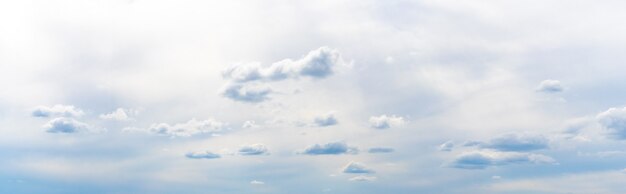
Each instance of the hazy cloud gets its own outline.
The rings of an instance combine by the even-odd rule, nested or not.
[[[540,135],[520,134],[505,134],[492,139],[485,143],[479,142],[474,143],[481,148],[492,149],[502,151],[529,151],[543,149],[547,149],[549,141],[546,137]]]
[[[238,151],[239,154],[242,155],[265,155],[269,154],[268,150],[266,146],[261,144],[252,144],[250,145],[245,145],[241,147]]]
[[[116,110],[110,113],[105,114],[101,114],[99,117],[102,119],[109,120],[113,120],[124,121],[133,119],[130,117],[137,114],[137,111],[135,110],[125,109],[121,108],[117,108]]]
[[[596,118],[598,122],[605,130],[608,137],[613,139],[622,140],[626,139],[626,107],[622,108],[611,108],[604,112],[597,114]]]
[[[83,111],[71,105],[66,105],[58,104],[51,107],[44,106],[40,106],[36,108],[32,111],[32,116],[37,117],[50,117],[54,116],[65,117],[79,117],[83,115],[84,113]]]
[[[564,88],[559,80],[552,80],[548,79],[550,80],[545,80],[540,83],[536,90],[540,92],[552,93],[561,92],[565,89]]]
[[[393,148],[385,147],[375,147],[368,149],[368,153],[389,153],[394,152],[394,149]]]
[[[51,120],[42,127],[44,128],[46,132],[51,133],[70,133],[85,132],[89,130],[90,126],[84,123],[78,121],[72,118],[60,117],[59,118],[55,118]]]
[[[350,162],[343,168],[342,172],[347,173],[374,173],[374,171],[366,167],[366,165],[358,162]]]
[[[271,88],[265,86],[259,85],[230,84],[226,84],[220,93],[222,96],[230,99],[236,101],[254,103],[262,102],[269,99],[269,96],[272,92]]]
[[[316,117],[313,121],[315,126],[323,127],[330,126],[338,124],[338,121],[335,117],[333,112],[329,112],[329,113],[322,115]]]
[[[454,159],[449,165],[450,167],[468,169],[483,169],[492,166],[497,166],[515,164],[522,164],[526,163],[537,164],[556,164],[556,161],[551,157],[539,154],[524,153],[512,152],[485,152],[481,151],[479,152],[466,152],[461,154]]]
[[[357,176],[353,177],[347,180],[352,181],[363,182],[374,181],[378,178],[374,176]]]
[[[448,141],[444,143],[439,146],[439,150],[442,151],[452,151],[453,146],[454,148],[454,143],[452,141]]]
[[[215,133],[227,129],[228,125],[225,123],[211,119],[203,120],[199,121],[194,118],[189,121],[185,123],[180,123],[172,125],[166,123],[152,124],[147,131],[157,134],[162,135],[173,136],[191,136],[196,134],[207,133]]]
[[[190,152],[185,155],[187,158],[196,159],[214,159],[221,158],[221,155],[209,151],[205,151],[203,152]]]

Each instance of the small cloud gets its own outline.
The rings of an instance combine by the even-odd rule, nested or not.
[[[123,121],[132,120],[131,116],[133,116],[137,114],[137,111],[135,110],[125,109],[121,108],[117,108],[116,110],[110,113],[106,114],[102,114],[99,116],[101,119],[108,120],[112,120]]]
[[[368,168],[363,164],[358,162],[350,162],[343,168],[342,172],[347,173],[353,174],[368,173],[374,173],[374,171]]]
[[[559,80],[552,80],[548,79],[550,80],[545,80],[540,83],[536,90],[540,92],[551,93],[563,92],[564,88]]]
[[[555,160],[551,157],[539,154],[524,153],[512,152],[490,152],[480,151],[478,152],[466,152],[461,154],[454,159],[448,166],[455,168],[470,169],[484,169],[488,167],[494,166],[498,166],[516,164],[557,164]]]
[[[452,151],[453,146],[454,148],[454,143],[452,141],[448,141],[444,143],[439,146],[439,151],[445,151],[447,152]]]
[[[266,184],[262,181],[254,180],[249,183],[252,185],[262,185]]]
[[[612,139],[619,140],[626,140],[626,107],[622,108],[611,108],[604,112],[598,114],[596,117],[597,122],[602,126],[606,133],[606,136]]]
[[[271,81],[278,81],[290,78],[295,79],[301,77],[324,78],[332,74],[337,66],[345,65],[345,63],[337,50],[326,47],[321,47],[312,51],[299,60],[286,59],[276,62],[267,67],[263,67],[259,62],[239,64],[234,65],[226,69],[222,72],[222,76],[227,79],[240,83],[256,81],[262,81],[266,82]]]
[[[227,84],[221,91],[220,93],[222,96],[230,99],[236,101],[251,103],[257,103],[265,101],[270,99],[269,96],[272,92],[271,88],[265,86],[259,85],[254,85],[232,84]]]
[[[368,153],[389,153],[394,152],[394,149],[393,148],[383,147],[373,147],[368,150]]]
[[[498,137],[492,139],[485,143],[481,142],[472,142],[477,146],[481,148],[490,149],[501,151],[529,151],[536,150],[545,149],[549,148],[549,140],[543,136],[539,135],[521,134],[505,134]]]
[[[493,180],[499,180],[503,178],[500,176],[495,175],[491,177]]]
[[[250,145],[245,145],[241,147],[238,151],[239,154],[242,155],[248,156],[251,155],[267,155],[269,154],[268,150],[266,146],[261,144],[252,144]]]
[[[330,142],[332,143],[322,144],[324,145],[316,144],[312,145],[304,149],[300,154],[313,155],[328,155],[349,154],[354,154],[358,153],[358,149],[357,149],[353,147],[349,147],[346,143],[342,142]]]
[[[374,176],[356,176],[354,177],[353,177],[347,180],[351,181],[362,182],[367,182],[374,181],[378,178]]]
[[[186,137],[198,134],[207,133],[215,133],[219,132],[228,128],[228,124],[212,119],[203,120],[199,121],[194,118],[189,121],[185,123],[180,123],[172,125],[166,123],[152,124],[148,130],[150,132],[161,135],[165,135],[174,137],[178,136],[182,137]]]
[[[330,126],[338,124],[338,120],[335,117],[333,112],[329,112],[329,113],[322,115],[316,117],[313,122],[315,126],[322,127]]]
[[[247,128],[245,129],[253,128],[257,128],[261,126],[257,125],[255,121],[245,121],[242,126],[242,128]]]
[[[375,116],[370,117],[369,121],[372,128],[379,129],[386,129],[392,127],[401,125],[405,123],[405,121],[403,117],[401,117],[393,115],[389,116],[385,115],[382,115],[377,117]]]
[[[51,120],[43,126],[43,128],[46,132],[51,133],[71,133],[84,132],[88,131],[91,127],[88,125],[84,123],[78,121],[72,118],[60,117]]]
[[[83,111],[71,105],[66,105],[58,104],[51,107],[43,106],[36,107],[32,112],[31,115],[35,117],[50,117],[54,116],[61,117],[79,117],[83,115],[84,113]]]
[[[221,158],[221,155],[209,151],[205,151],[203,152],[190,152],[185,155],[187,158],[194,159],[214,159]]]

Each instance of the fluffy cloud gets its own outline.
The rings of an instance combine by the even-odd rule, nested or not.
[[[334,113],[331,112],[324,115],[317,116],[313,121],[315,126],[323,127],[330,126],[338,124],[338,120],[335,118]]]
[[[89,130],[90,126],[84,123],[78,121],[72,118],[60,117],[51,120],[43,126],[43,128],[46,132],[51,133],[71,133],[84,132]]]
[[[259,63],[238,64],[225,69],[222,74],[224,78],[237,82],[264,81],[278,81],[290,78],[308,77],[317,78],[323,78],[332,74],[335,67],[345,64],[340,54],[337,50],[326,47],[321,47],[308,53],[307,55],[302,58],[297,60],[287,59],[273,63],[268,67],[264,67]]]
[[[374,176],[357,176],[353,177],[347,180],[352,181],[363,182],[374,181],[378,178]]]
[[[395,126],[401,125],[405,123],[405,121],[403,117],[401,117],[393,115],[389,116],[385,115],[382,115],[377,117],[375,116],[370,117],[369,121],[372,128],[379,129],[386,129]]]
[[[221,158],[221,155],[208,151],[204,151],[202,152],[190,152],[185,155],[187,158],[196,159],[214,159]]]
[[[368,149],[368,153],[390,153],[394,151],[394,149],[393,148],[383,147],[375,147]]]
[[[256,128],[261,126],[257,125],[255,121],[246,121],[242,124],[242,128],[246,128],[247,129],[252,128]]]
[[[131,115],[136,115],[137,113],[137,111],[128,109],[119,108],[114,111],[110,113],[105,114],[101,114],[99,117],[102,119],[109,120],[116,120],[121,121],[132,120]]]
[[[547,149],[548,147],[549,140],[543,136],[539,135],[521,134],[505,134],[498,137],[492,139],[488,142],[484,143],[480,142],[473,143],[481,148],[497,150],[502,151],[529,151],[543,149]]]
[[[626,139],[626,107],[622,108],[611,108],[604,112],[597,114],[596,118],[598,122],[606,131],[606,135],[610,138],[620,140]]]
[[[561,92],[565,89],[564,88],[559,80],[543,80],[539,85],[536,90],[540,92],[552,93]]]
[[[343,168],[342,172],[347,173],[374,173],[374,171],[373,170],[366,167],[367,166],[363,164],[358,162],[350,162]]]
[[[78,117],[83,115],[84,113],[83,111],[71,105],[66,105],[58,104],[51,107],[44,106],[40,106],[36,108],[32,111],[32,116],[37,117],[49,117],[53,116],[68,117]]]
[[[238,151],[239,154],[242,155],[265,155],[269,154],[268,150],[266,146],[261,144],[252,144],[250,145],[245,145],[241,147]]]
[[[189,121],[185,123],[181,123],[172,125],[165,123],[153,124],[147,131],[161,135],[166,135],[174,137],[177,136],[191,136],[196,134],[207,133],[215,133],[227,129],[228,124],[214,120],[215,119],[210,119],[199,121],[194,118]]]
[[[312,155],[328,155],[349,154],[356,154],[359,150],[353,147],[349,147],[346,143],[342,142],[330,142],[332,143],[322,144],[324,145],[316,144],[312,145],[306,148],[301,152],[300,151],[301,154]]]
[[[222,96],[230,99],[236,101],[252,103],[256,103],[265,101],[269,99],[269,95],[273,92],[270,87],[260,85],[228,84],[224,87],[220,93]]]
[[[469,152],[463,153],[456,157],[449,165],[450,167],[468,169],[483,169],[492,166],[497,166],[515,164],[522,164],[526,163],[535,164],[556,164],[556,161],[551,157],[539,154],[524,153],[512,152],[493,152],[479,151],[477,152]]]

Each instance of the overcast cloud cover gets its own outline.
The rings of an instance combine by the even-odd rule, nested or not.
[[[0,1],[0,163],[0,193],[182,193],[363,194],[466,193],[613,194],[626,193],[626,140],[626,24],[626,2],[611,0],[585,1],[551,0],[474,1],[422,0],[218,1],[126,0],[90,1],[67,0],[37,1]]]

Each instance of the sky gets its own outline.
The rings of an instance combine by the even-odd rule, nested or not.
[[[266,0],[201,1],[197,0],[29,0],[0,2],[0,193],[173,193],[370,194],[459,193],[512,194],[626,194],[626,104],[626,24],[626,2],[614,0],[582,1],[560,0],[482,0],[478,1],[424,0]]]

